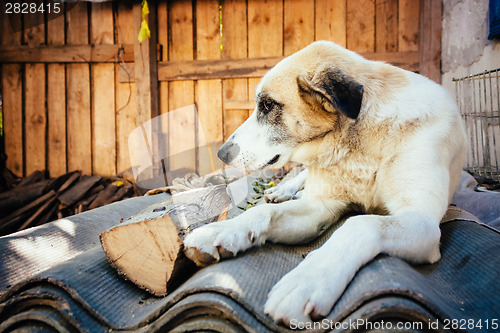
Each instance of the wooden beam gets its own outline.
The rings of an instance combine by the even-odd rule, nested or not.
[[[263,58],[226,59],[208,60],[158,62],[158,81],[217,79],[234,78],[244,78],[261,77],[270,69],[280,61],[284,57],[267,57]],[[367,53],[360,53],[370,60],[384,61],[408,70],[415,71],[419,71],[419,53],[415,51],[410,51],[406,52],[389,52]],[[119,75],[120,82],[128,82],[129,77],[122,68]],[[128,64],[127,69],[129,73],[134,73],[134,68],[133,64]],[[134,81],[134,77],[130,77],[130,81]]]
[[[406,70],[413,71],[419,71],[419,53],[416,51],[405,51],[403,52],[386,52],[364,53],[360,53],[366,58],[372,60],[379,61],[383,61]]]
[[[35,47],[25,46],[2,46],[0,49],[0,63],[89,63],[116,62],[119,50],[121,50],[124,61],[134,61],[134,45],[44,45]]]

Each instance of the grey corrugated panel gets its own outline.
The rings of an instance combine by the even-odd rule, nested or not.
[[[99,240],[99,234],[115,225],[119,224],[121,218],[127,218],[141,210],[147,206],[166,199],[168,195],[162,194],[148,197],[138,197],[118,202],[73,216],[6,236],[0,237],[0,295],[4,293],[9,287],[54,266],[64,262],[88,250],[100,245]]]
[[[112,329],[118,331],[161,331],[179,328],[196,330],[209,322],[219,328],[235,327],[247,330],[251,326],[256,332],[289,330],[276,324],[262,312],[267,293],[278,280],[301,261],[304,255],[324,241],[325,237],[307,246],[292,247],[272,245],[250,251],[242,256],[213,265],[201,270],[170,295],[164,298],[153,297],[120,278],[109,266],[100,248],[95,248],[19,284],[0,298],[0,322],[6,320],[5,315],[16,311],[10,304],[15,303],[15,299],[44,288],[47,296],[51,295],[50,288],[57,290],[59,303],[66,305],[65,315],[73,318],[80,330],[92,332],[102,332]],[[500,287],[498,283],[500,266],[500,234],[476,223],[465,221],[454,221],[442,225],[442,259],[434,265],[420,265],[414,266],[396,258],[380,256],[360,270],[328,318],[335,321],[347,320],[364,308],[363,317],[368,318],[385,318],[379,307],[370,305],[380,302],[391,309],[385,316],[419,320],[423,317],[446,319],[483,320],[500,318]]]
[[[203,269],[170,295],[164,298],[153,297],[121,278],[109,266],[99,245],[98,236],[101,232],[119,223],[120,218],[126,218],[163,199],[164,194],[151,197],[134,198],[0,239],[0,254],[3,271],[0,275],[0,331],[8,326],[12,317],[29,318],[30,314],[47,311],[61,318],[61,324],[80,331],[103,332],[110,329],[120,331],[161,331],[173,329],[202,329],[204,325],[211,325],[213,330],[241,329],[254,332],[287,331],[262,313],[268,291],[285,274],[298,264],[308,252],[322,244],[334,228],[310,245],[296,247],[269,245],[257,250],[252,250],[241,256]],[[383,299],[392,311],[391,316],[398,315],[416,319],[422,316],[457,319],[492,319],[500,317],[500,290],[495,281],[499,276],[499,234],[475,223],[462,221],[443,224],[442,260],[434,265],[412,266],[396,258],[380,256],[361,270],[329,316],[333,320],[345,320],[356,317],[361,309],[367,310],[360,315],[367,317],[381,315],[381,306],[369,307]]]

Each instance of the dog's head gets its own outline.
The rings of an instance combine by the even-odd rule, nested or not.
[[[218,156],[225,163],[250,172],[270,166],[277,169],[287,163],[298,146],[304,143],[319,139],[332,131],[338,130],[338,124],[344,119],[356,119],[360,111],[363,94],[363,86],[335,65],[339,52],[352,56],[358,56],[330,42],[317,42],[284,59],[267,73],[256,88],[256,108],[252,114],[229,138],[219,151]]]

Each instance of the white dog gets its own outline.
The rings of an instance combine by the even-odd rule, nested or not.
[[[285,201],[257,206],[231,220],[210,224],[195,230],[185,239],[186,255],[201,265],[218,261],[269,241],[290,244],[303,243],[313,239],[338,220],[345,212],[354,209],[367,214],[350,217],[320,248],[310,253],[297,267],[282,278],[270,291],[264,310],[277,321],[311,322],[327,315],[359,268],[382,252],[415,263],[435,263],[439,258],[440,223],[458,183],[465,155],[465,132],[455,104],[443,88],[423,76],[380,62],[370,61],[333,43],[321,40],[284,59],[266,74],[256,89],[256,109],[249,118],[223,145],[218,155],[226,163],[250,172],[270,166],[278,168],[290,161],[306,164],[307,169],[294,184],[267,193],[269,201]],[[305,179],[305,188],[300,199],[288,201],[301,183]]]

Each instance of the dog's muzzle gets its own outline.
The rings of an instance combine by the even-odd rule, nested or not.
[[[240,147],[237,144],[229,142],[226,142],[219,150],[217,155],[221,161],[222,160],[225,164],[229,164],[236,158],[240,151]]]

